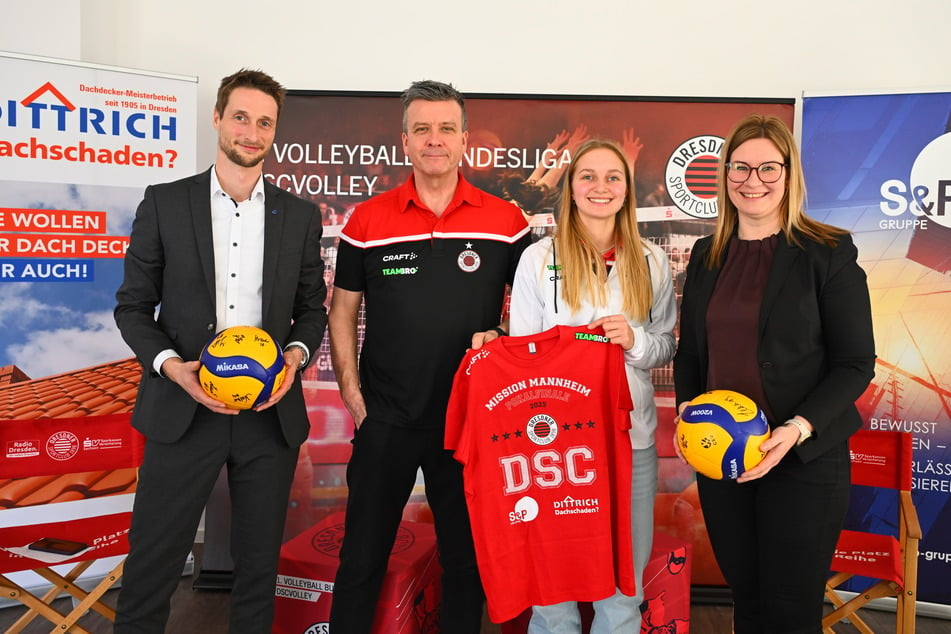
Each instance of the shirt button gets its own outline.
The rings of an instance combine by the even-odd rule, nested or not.
[[[213,331],[215,327],[215,324],[213,323],[210,323],[206,324],[206,329],[209,331]]]

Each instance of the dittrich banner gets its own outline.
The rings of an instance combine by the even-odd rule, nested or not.
[[[37,523],[62,522],[60,530],[69,531],[71,519],[83,522],[102,515],[121,519],[131,509],[131,495],[106,495],[104,486],[77,494],[75,481],[62,475],[36,496],[30,478],[41,473],[28,465],[31,460],[55,461],[57,474],[102,472],[122,485],[122,473],[104,459],[127,445],[124,435],[132,432],[127,421],[132,402],[109,391],[137,380],[139,369],[116,327],[112,316],[133,217],[146,185],[179,179],[195,172],[197,79],[13,53],[0,53],[0,229],[0,420],[4,428],[0,462],[17,472],[1,484],[23,484],[12,497],[5,489],[7,519],[29,533]],[[47,581],[25,570],[37,564],[21,557],[23,570],[10,577],[28,589],[49,586]],[[105,574],[116,562],[96,561],[83,578]],[[49,427],[48,420],[78,421],[75,433],[64,426]],[[11,531],[0,542],[0,547],[23,545]],[[109,427],[98,414],[118,415],[120,420]],[[135,486],[134,471],[128,485]]]
[[[951,91],[900,94],[803,95],[802,150],[811,216],[854,232],[861,263],[867,273],[871,295],[877,358],[875,379],[858,403],[868,429],[911,431],[914,437],[914,499],[924,533],[920,546],[918,593],[919,601],[951,605],[951,377],[951,355],[947,343],[951,337],[948,317],[951,307]],[[872,527],[890,522],[893,501],[860,494],[854,496],[849,519]]]
[[[470,136],[461,168],[464,177],[479,187],[519,205],[537,237],[553,228],[561,177],[575,149],[585,137],[617,140],[635,167],[636,197],[642,235],[662,248],[670,259],[678,302],[687,260],[695,239],[712,232],[716,214],[716,165],[725,136],[738,120],[751,113],[774,114],[793,126],[793,99],[754,99],[466,94]],[[265,161],[265,178],[295,194],[313,200],[320,208],[325,226],[322,247],[328,285],[332,281],[338,233],[352,209],[362,201],[401,184],[412,171],[401,144],[401,103],[397,93],[290,91],[284,106],[273,150]],[[339,399],[326,340],[304,377],[311,425],[311,435],[294,484],[285,537],[291,537],[346,505],[345,470],[354,425]],[[660,423],[656,438],[661,464],[655,516],[657,530],[693,543],[693,584],[719,586],[724,583],[713,557],[700,510],[693,471],[676,459],[672,443],[675,411],[671,365],[652,372]],[[412,498],[405,516],[406,520],[426,512],[420,488]]]

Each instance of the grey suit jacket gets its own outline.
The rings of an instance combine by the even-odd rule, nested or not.
[[[857,263],[857,251],[850,235],[842,235],[834,249],[801,236],[802,247],[790,244],[781,232],[760,308],[758,360],[764,391],[779,424],[798,414],[810,421],[816,429],[816,438],[796,448],[796,452],[805,462],[846,441],[862,425],[855,403],[873,378],[875,358],[870,302],[865,273]],[[721,269],[709,269],[704,262],[713,240],[708,236],[697,241],[691,254],[681,304],[680,337],[674,363],[677,403],[692,399],[707,389],[707,347],[706,312]]]
[[[148,438],[159,442],[173,442],[182,436],[194,418],[198,404],[174,382],[155,373],[151,365],[159,352],[174,348],[186,361],[197,360],[204,345],[219,329],[216,324],[214,254],[210,201],[210,170],[175,182],[149,186],[135,214],[129,246],[124,261],[124,279],[116,295],[115,319],[122,335],[144,368],[131,423]],[[265,222],[262,304],[263,327],[282,345],[292,341],[303,342],[314,356],[320,345],[327,319],[324,304],[326,294],[320,250],[321,218],[314,205],[265,182]],[[306,439],[309,428],[299,373],[293,387],[275,407],[288,445],[297,446]]]

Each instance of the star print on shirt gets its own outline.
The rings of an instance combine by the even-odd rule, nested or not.
[[[501,440],[522,439],[525,432],[521,429],[515,429],[517,430],[495,433],[489,436],[492,442],[498,442]],[[563,423],[561,427],[563,431],[568,432],[573,430],[596,429],[596,421],[590,420],[586,422],[578,421],[574,423]]]

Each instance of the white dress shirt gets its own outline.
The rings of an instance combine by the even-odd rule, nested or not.
[[[243,325],[262,327],[262,303],[265,199],[263,173],[258,179],[249,198],[243,201],[235,201],[223,190],[217,177],[216,170],[212,167],[210,182],[210,201],[215,262],[216,321],[218,332],[229,327]],[[161,373],[161,365],[169,358],[181,356],[175,351],[170,349],[158,354],[153,365],[157,373]],[[299,346],[304,354],[302,367],[310,357],[308,348],[300,342],[292,342],[286,346]]]

